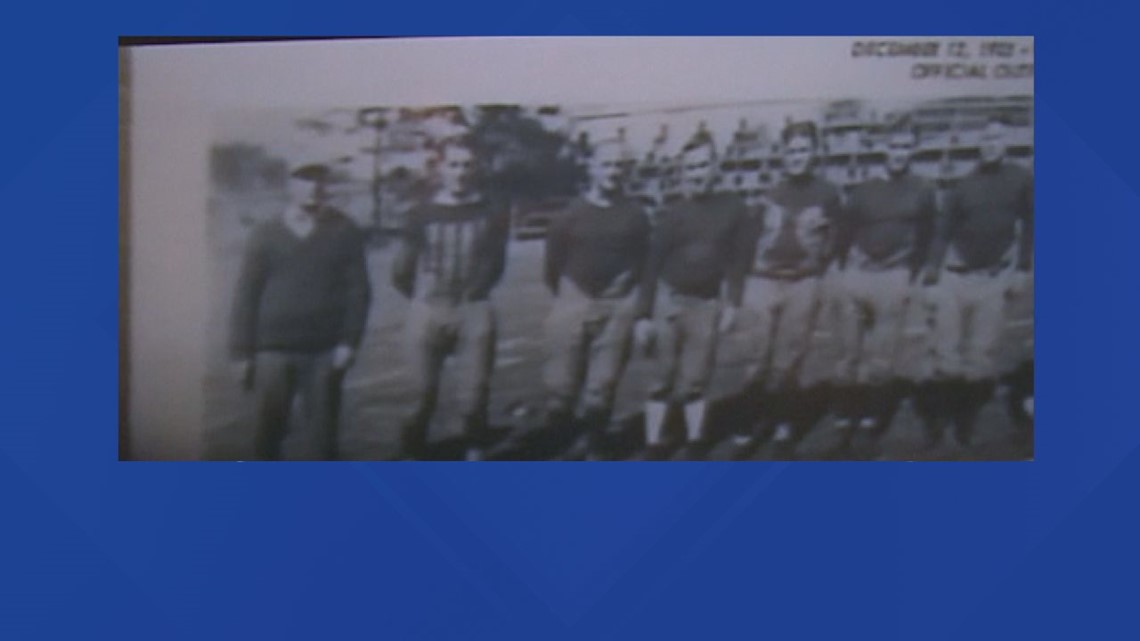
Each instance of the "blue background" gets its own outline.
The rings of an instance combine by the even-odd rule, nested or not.
[[[0,429],[0,638],[323,638],[350,634],[378,638],[837,638],[1138,638],[1140,438],[1135,390],[1140,310],[1134,253],[1140,225],[1134,91],[1136,20],[1109,2],[840,3],[764,4],[617,2],[320,3],[291,1],[20,4],[23,14],[7,12],[5,132],[0,174],[5,230],[1,272],[7,294],[3,326],[7,356]],[[117,462],[117,35],[319,33],[413,34],[810,34],[1017,33],[1037,36],[1037,277],[1038,413],[1037,461],[1017,464],[403,464],[154,464]]]

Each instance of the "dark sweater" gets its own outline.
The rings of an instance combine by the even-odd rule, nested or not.
[[[825,270],[833,256],[835,227],[841,214],[841,205],[838,189],[830,183],[812,175],[786,179],[770,191],[766,198],[772,205],[759,208],[752,220],[749,265],[754,275],[776,278],[800,278],[817,276]]]
[[[841,266],[846,266],[849,250],[854,247],[867,261],[858,268],[876,270],[905,267],[915,274],[926,262],[936,220],[935,192],[931,183],[919,177],[907,174],[884,179],[876,178],[864,183],[855,188],[844,216],[840,218],[837,254]]]
[[[600,207],[582,199],[577,199],[570,206],[564,217],[553,223],[547,233],[544,278],[551,291],[557,295],[561,277],[566,276],[584,293],[592,298],[603,295],[625,296],[641,281],[643,267],[648,250],[651,227],[646,215],[640,206],[628,201],[619,201],[608,207]],[[625,274],[630,276],[615,285],[615,279]]]
[[[232,317],[231,351],[235,358],[249,358],[254,352],[271,350],[308,352],[328,350],[340,344],[356,347],[361,339],[370,303],[370,291],[362,232],[339,212],[328,210],[316,220],[315,229],[305,238],[299,238],[280,219],[267,222],[255,229],[248,243],[235,295]]]
[[[393,267],[393,285],[408,297],[418,296],[455,303],[484,300],[503,275],[510,224],[509,207],[497,201],[480,201],[471,204],[449,205],[430,203],[415,207],[409,212],[401,246]]]
[[[653,234],[639,294],[638,315],[644,317],[652,315],[658,279],[673,291],[686,296],[708,299],[719,297],[722,284],[727,283],[728,297],[731,304],[739,306],[741,300],[750,239],[747,232],[748,216],[744,203],[737,196],[726,194],[708,194],[676,203],[661,211]]]
[[[1013,247],[1018,221],[1022,224],[1018,257],[1018,269],[1029,270],[1032,264],[1033,238],[1033,177],[1029,171],[1009,162],[995,165],[981,165],[971,174],[963,179],[949,194],[945,214],[941,217],[931,257],[932,267],[942,267],[948,249],[953,248],[957,259],[946,267],[957,271],[996,271],[1007,265],[1007,259]]]

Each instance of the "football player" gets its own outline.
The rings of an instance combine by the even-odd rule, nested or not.
[[[504,270],[510,222],[509,208],[487,196],[480,187],[477,159],[467,137],[446,138],[439,149],[437,170],[440,187],[431,200],[411,209],[392,270],[393,285],[412,302],[406,324],[407,364],[416,387],[416,405],[400,431],[403,458],[423,458],[429,424],[435,409],[445,360],[452,359],[450,370],[457,380],[455,396],[460,424],[446,431],[451,434],[462,432],[467,438],[467,460],[479,460],[483,457],[482,439],[485,434],[490,381],[496,347],[496,319],[490,296]]]
[[[789,122],[782,132],[784,178],[762,200],[749,235],[749,254],[746,264],[750,277],[746,281],[744,301],[757,317],[752,331],[755,365],[751,374],[756,393],[755,417],[772,426],[771,439],[779,451],[789,450],[806,422],[809,395],[800,384],[800,367],[809,347],[819,306],[820,278],[831,263],[835,245],[835,225],[841,213],[840,193],[836,186],[815,175],[814,168],[819,149],[819,135],[816,125],[809,121]],[[753,443],[754,434],[742,430],[733,438],[740,457]],[[751,425],[738,425],[746,431]]]
[[[910,172],[911,157],[917,142],[916,131],[898,128],[887,136],[886,178],[873,178],[854,188],[838,231],[836,291],[843,309],[841,335],[844,352],[837,375],[839,384],[834,391],[835,426],[848,437],[853,426],[872,441],[890,416],[899,391],[894,360],[902,335],[911,290],[927,260],[936,218],[934,185]]]
[[[714,193],[717,155],[714,140],[704,129],[683,148],[681,155],[681,199],[665,207],[659,214],[640,291],[635,330],[639,344],[646,345],[655,336],[660,371],[646,404],[646,455],[653,460],[665,454],[662,431],[670,406],[682,406],[686,430],[686,447],[678,454],[679,458],[701,458],[710,448],[705,428],[706,394],[715,363],[718,331],[729,331],[741,300],[747,242],[747,209],[736,195]],[[656,325],[650,320],[656,312]]]
[[[1027,285],[1032,268],[1033,220],[1033,176],[1028,170],[1006,161],[1006,127],[1000,120],[989,121],[980,138],[980,163],[950,191],[936,234],[924,280],[936,302],[935,351],[935,397],[941,399],[939,414],[949,418],[949,430],[935,424],[931,439],[943,438],[951,450],[970,446],[978,410],[992,396],[997,370],[995,357],[1005,325],[1004,306],[1009,289]]]
[[[635,318],[636,288],[641,282],[652,227],[642,207],[623,195],[623,169],[629,154],[621,138],[598,141],[587,163],[589,182],[586,192],[571,204],[567,213],[550,227],[546,241],[544,281],[556,298],[546,323],[546,339],[550,350],[543,375],[549,395],[548,423],[551,428],[580,432],[579,438],[567,458],[599,458],[599,442],[609,423],[616,389],[629,356]],[[577,431],[570,426],[579,403],[583,406]]]

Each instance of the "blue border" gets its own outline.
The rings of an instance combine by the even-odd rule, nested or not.
[[[332,638],[351,635],[378,638],[849,638],[1136,638],[1137,488],[1140,483],[1135,385],[1140,319],[1132,241],[1140,235],[1140,166],[1133,160],[1135,14],[1103,3],[959,2],[950,7],[912,2],[770,4],[573,2],[356,4],[281,1],[24,5],[5,38],[8,129],[0,169],[8,244],[0,259],[9,301],[2,323],[10,346],[0,434],[0,485],[6,510],[0,569],[0,638]],[[1019,464],[789,464],[631,466],[375,464],[259,466],[235,464],[123,464],[116,462],[118,320],[115,37],[121,34],[251,33],[280,34],[359,33],[366,30],[400,34],[692,34],[1011,33],[1037,36],[1038,461]]]

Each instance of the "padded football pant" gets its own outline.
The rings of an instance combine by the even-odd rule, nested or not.
[[[589,298],[570,283],[564,283],[559,296],[555,300],[545,325],[548,356],[544,369],[544,377],[553,412],[574,412],[580,400],[586,412],[608,414],[612,406],[616,390],[629,357],[634,321],[634,296],[613,299]]]
[[[462,424],[446,431],[450,434],[464,432],[473,437],[485,425],[491,375],[494,363],[496,336],[496,320],[490,301],[477,301],[458,304],[413,300],[407,321],[406,356],[409,377],[415,386],[415,406],[404,427],[402,438],[405,451],[414,454],[425,445],[428,427],[437,403],[443,369],[450,356],[449,370],[457,381],[454,398]]]
[[[721,302],[717,299],[704,299],[663,291],[657,328],[657,356],[659,367],[657,379],[650,389],[650,399],[657,401],[687,403],[704,397],[713,373],[716,357]]]

